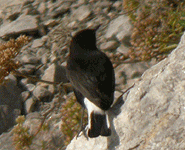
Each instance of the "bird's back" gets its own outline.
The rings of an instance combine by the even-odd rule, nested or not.
[[[113,101],[113,99],[115,84],[114,70],[113,69],[112,64],[109,59],[105,54],[98,50],[88,51],[80,51],[79,49],[79,53],[76,54],[74,58],[69,56],[67,68],[67,74],[70,81],[74,87],[76,89],[95,104],[101,108],[105,110],[107,110],[111,105]]]

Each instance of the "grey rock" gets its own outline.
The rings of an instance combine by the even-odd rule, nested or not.
[[[30,92],[29,91],[25,91],[21,93],[22,101],[25,102],[28,98],[30,96]]]
[[[37,56],[40,60],[40,58],[43,59],[42,58],[45,54],[48,55],[46,54],[50,51],[49,50],[43,47],[42,47],[38,49],[36,53],[36,58]],[[40,61],[42,62],[42,60]],[[43,64],[44,64],[44,63],[43,62]]]
[[[116,84],[119,85],[127,84],[128,80],[136,78],[140,78],[141,76],[144,72],[145,71],[151,66],[153,66],[148,62],[138,62],[138,63],[122,64],[121,64],[117,67],[115,68]]]
[[[44,54],[41,59],[42,64],[47,64],[48,60],[48,55],[46,54]]]
[[[19,0],[17,1],[13,0],[9,0],[5,1],[1,0],[0,2],[0,6],[1,10],[0,17],[4,19],[5,23],[7,21],[6,19],[14,20],[21,12],[21,8],[22,8],[26,0]]]
[[[122,11],[123,10],[123,6],[121,1],[116,1],[113,5],[113,7],[115,7],[117,11]]]
[[[36,102],[36,100],[32,97],[28,99],[24,102],[25,108],[25,110],[27,114],[32,112],[34,110],[34,106]]]
[[[53,19],[48,19],[50,20],[47,20],[43,22],[44,26],[53,27],[59,23],[57,20]]]
[[[107,31],[105,35],[106,38],[109,39],[116,37],[118,40],[122,42],[122,41],[126,35],[127,36],[131,34],[131,32],[132,26],[129,21],[129,17],[124,15],[122,15],[120,16],[115,19],[111,21],[108,27]]]
[[[109,42],[105,42],[100,45],[100,49],[103,50],[110,50],[108,51],[112,50],[115,51],[119,44],[117,43],[119,42],[113,41],[107,41]]]
[[[82,21],[89,17],[92,12],[90,9],[91,8],[87,5],[83,5],[73,11],[73,18],[79,20],[77,21]]]
[[[113,4],[109,1],[98,1],[96,4],[98,7],[105,8],[109,7]]]
[[[51,15],[53,17],[61,16],[68,12],[68,11],[70,8],[70,3],[64,3],[64,4],[60,6],[56,9],[55,10]]]
[[[48,49],[41,47],[41,49],[40,47],[36,53],[36,57],[42,58],[43,55],[47,54],[48,50]],[[42,63],[42,60],[41,61]]]
[[[17,79],[14,75],[10,74],[9,75],[5,77],[5,80],[11,83],[11,86],[16,86],[17,84]]]
[[[108,149],[123,150],[135,149],[140,150],[144,150],[153,149],[151,150],[168,149],[174,150],[176,149],[180,150],[185,149],[185,130],[184,126],[185,122],[185,63],[185,33],[181,39],[179,46],[169,55],[169,57],[160,62],[149,69],[143,74],[140,81],[136,83],[129,93],[125,94],[125,101],[124,105],[119,104],[114,106],[109,112],[110,116],[110,120],[112,128],[112,136],[107,138],[103,137],[93,138],[88,140],[82,135],[76,139],[75,137],[69,145],[68,144],[67,150],[82,150],[80,149],[89,150],[104,150]]]
[[[43,77],[42,75],[42,80],[53,82],[57,82],[58,83],[63,82],[65,83],[69,80],[67,80],[65,68],[63,66],[59,66],[59,65],[53,63],[53,64],[50,65],[45,71]],[[53,93],[55,89],[54,90],[54,86],[50,84],[48,88],[48,90],[52,93]],[[41,84],[44,86],[48,85],[47,86],[49,85],[45,83],[44,83]]]
[[[38,58],[31,54],[27,54],[23,55],[20,59],[20,61],[24,64],[37,64],[39,62],[39,58]]]
[[[25,86],[27,90],[31,92],[35,89],[35,85],[30,83],[31,84],[26,84]]]
[[[40,14],[44,14],[46,11],[46,4],[43,2],[41,2],[38,7],[37,10],[38,10]]]
[[[33,48],[37,48],[43,46],[44,42],[42,39],[38,39],[34,40],[31,47]]]
[[[21,16],[14,21],[13,21],[10,23],[1,25],[0,30],[0,37],[5,37],[11,35],[19,34],[24,33],[24,34],[29,32],[37,31],[38,29],[38,24],[37,17],[35,16],[27,15],[23,15]]]
[[[0,85],[0,134],[3,132],[7,131],[8,129],[14,125],[16,117],[20,114],[22,106],[21,103],[21,98],[20,93],[21,95],[21,91],[19,88],[16,84],[17,84],[16,80],[12,80],[13,76],[9,77],[11,78],[7,79],[8,77],[6,79],[5,83]]]
[[[13,143],[13,131],[12,130],[9,132],[5,132],[0,135],[0,149],[3,150],[15,150],[15,147],[11,146],[13,145],[9,143]]]
[[[31,74],[35,71],[36,67],[35,65],[25,64],[27,65],[24,65],[20,68],[18,70],[20,73],[29,75],[30,74]],[[24,59],[26,58],[24,56],[23,58],[24,62],[26,62]],[[30,61],[26,61],[28,62]],[[33,59],[32,58],[32,60],[33,60]]]
[[[126,56],[128,56],[129,48],[130,47],[127,47],[123,44],[121,44],[117,49],[116,51],[121,53]]]
[[[31,80],[27,78],[23,78],[23,80],[22,78],[20,82],[19,82],[22,87],[23,85],[24,89],[26,86],[26,84],[31,83]]]
[[[33,91],[33,94],[38,100],[43,101],[50,101],[51,97],[51,92],[50,92],[45,88],[39,85],[37,86],[36,87]]]

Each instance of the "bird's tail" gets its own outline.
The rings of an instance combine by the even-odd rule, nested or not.
[[[109,136],[111,135],[111,131],[107,116],[106,112],[105,114],[100,114],[93,111],[92,111],[90,115],[90,116],[88,135],[90,138],[97,137],[100,135],[103,136]]]

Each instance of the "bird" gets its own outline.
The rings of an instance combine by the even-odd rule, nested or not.
[[[87,133],[88,137],[93,138],[100,136],[111,136],[111,131],[110,124],[108,116],[108,111],[112,104],[114,100],[115,82],[115,75],[112,63],[111,62],[107,55],[98,49],[96,43],[96,32],[99,27],[93,29],[89,29],[89,28],[78,31],[72,38],[69,49],[69,53],[66,70],[67,76],[74,89],[74,93],[78,102],[82,105],[83,108],[87,109],[88,118]]]

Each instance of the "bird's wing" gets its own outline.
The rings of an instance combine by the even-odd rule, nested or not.
[[[88,63],[88,66],[84,67],[80,67],[77,65],[75,65],[75,68],[72,68],[68,67],[67,71],[67,75],[71,83],[74,87],[77,90],[85,97],[86,97],[92,102],[96,105],[105,110],[109,108],[113,101],[114,83],[114,73],[111,62],[108,60],[107,59],[104,63],[100,63],[94,62]]]

